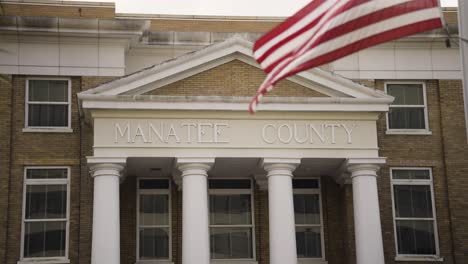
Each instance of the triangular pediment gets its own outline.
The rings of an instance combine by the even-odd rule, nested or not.
[[[152,89],[142,95],[185,96],[227,96],[248,97],[254,95],[265,77],[265,73],[260,69],[237,59],[202,72],[159,88]],[[274,89],[265,96],[269,97],[329,97],[329,96],[289,80],[283,80],[276,85]]]
[[[252,43],[239,36],[235,36],[220,43],[213,44],[202,49],[156,65],[101,85],[95,88],[79,93],[88,96],[95,95],[108,96],[131,95],[135,96],[150,95],[195,96],[252,96],[266,76],[252,57]],[[316,68],[311,70],[297,74],[280,82],[270,96],[295,97],[329,97],[373,99],[371,98],[390,99],[392,98],[381,92],[359,84],[321,69]]]

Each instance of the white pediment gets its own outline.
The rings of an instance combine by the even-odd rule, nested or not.
[[[208,46],[198,51],[192,52],[162,63],[153,66],[104,84],[97,87],[80,93],[79,98],[84,99],[96,96],[141,96],[145,93],[150,91],[190,77],[194,75],[211,69],[234,60],[239,60],[250,65],[260,68],[257,62],[253,59],[252,52],[252,43],[237,35],[220,43],[218,43]],[[288,80],[328,96],[336,98],[363,99],[371,100],[376,98],[380,103],[391,102],[392,98],[380,91],[361,85],[343,77],[336,75],[318,68],[297,74],[287,79]]]
[[[249,103],[253,95],[243,96],[216,96],[211,94],[186,96],[157,95],[157,89],[170,87],[170,84],[183,80],[187,80],[194,75],[205,72],[237,60],[249,66],[261,69],[252,56],[252,43],[239,36],[235,36],[222,42],[211,45],[199,50],[153,66],[140,71],[103,84],[95,88],[79,93],[78,98],[83,109],[168,110],[247,111]],[[298,95],[294,97],[264,97],[257,110],[261,111],[306,112],[316,111],[324,112],[386,112],[393,98],[380,91],[362,85],[345,78],[318,68],[315,68],[292,76],[287,80],[297,84],[301,87],[320,93],[326,97],[310,97]]]

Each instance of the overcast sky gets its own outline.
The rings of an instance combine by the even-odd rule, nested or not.
[[[114,0],[84,0],[88,1],[116,2],[116,13],[154,14],[187,15],[205,15],[228,16],[289,16],[302,7],[307,4],[311,0]],[[458,0],[441,0],[442,6],[456,6]]]

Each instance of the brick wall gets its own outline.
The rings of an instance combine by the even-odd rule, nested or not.
[[[8,205],[9,201],[8,198],[10,177],[9,179],[10,171],[10,157],[11,113],[12,83],[11,76],[4,75],[0,75],[0,213],[0,238],[0,262],[4,262],[6,253],[6,247],[7,241],[6,239],[7,231],[6,227],[8,226],[7,217]]]
[[[80,145],[78,112],[76,100],[76,96],[72,96],[72,116],[71,123],[72,133],[29,133],[23,132],[25,115],[25,87],[26,77],[22,76],[14,76],[12,81],[13,87],[13,92],[12,103],[14,111],[12,113],[12,151],[11,155],[12,159],[11,166],[9,199],[8,220],[7,254],[5,263],[14,264],[19,260],[20,254],[22,211],[22,202],[24,170],[24,166],[70,166],[71,170],[70,223],[69,254],[70,258],[73,263],[77,263],[78,251],[79,205],[80,161]],[[72,91],[75,95],[80,89],[80,78],[72,78]]]
[[[386,263],[394,263],[395,252],[389,168],[393,166],[418,166],[431,167],[433,171],[440,250],[445,263],[454,263],[454,254],[458,264],[467,262],[468,230],[466,226],[466,177],[468,170],[468,152],[465,137],[461,81],[427,81],[427,97],[429,113],[429,125],[432,135],[385,135],[386,125],[384,114],[378,121],[380,155],[388,158],[388,164],[381,170],[378,182]],[[91,255],[92,199],[93,180],[89,175],[85,157],[91,155],[93,142],[91,126],[79,119],[76,98],[73,96],[72,119],[73,133],[24,133],[24,106],[25,76],[13,76],[11,83],[0,81],[0,130],[1,166],[8,176],[9,162],[8,158],[12,156],[11,177],[0,177],[0,210],[9,213],[0,215],[0,226],[9,228],[0,228],[0,263],[14,264],[19,260],[24,165],[62,165],[71,166],[71,177],[70,258],[72,263],[89,264]],[[322,176],[322,191],[325,247],[327,259],[330,264],[355,264],[355,255],[352,195],[352,185],[339,186],[329,178]],[[170,95],[218,95],[251,96],[265,76],[260,70],[239,61],[234,61],[151,92],[151,94]],[[133,264],[136,259],[136,177],[128,177],[121,186],[121,256],[123,264]],[[268,193],[255,188],[256,253],[259,264],[269,263]],[[172,195],[172,236],[173,240],[172,255],[175,264],[181,264],[181,233],[182,195],[173,184]],[[288,81],[283,81],[271,96],[324,96]],[[73,94],[113,79],[111,77],[83,77],[72,79]],[[383,90],[384,81],[365,80],[365,85]],[[12,130],[12,153],[8,156],[10,130]],[[15,111],[9,112],[10,97]],[[13,121],[10,128],[10,116]]]
[[[235,60],[209,70],[202,72],[190,77],[146,93],[149,95],[163,95],[186,96],[245,96],[250,97],[254,95],[265,78],[265,73],[256,67],[247,64],[238,60]],[[283,80],[276,85],[274,90],[265,96],[306,97],[322,97],[327,96],[309,89],[293,82],[287,80]]]
[[[451,241],[451,237],[449,217],[449,211],[447,207],[447,191],[446,178],[443,155],[443,143],[441,127],[441,105],[439,99],[439,92],[440,88],[437,81],[425,81],[426,86],[429,126],[432,135],[388,135],[385,133],[386,129],[386,116],[382,115],[378,122],[378,141],[380,149],[380,156],[387,157],[387,164],[381,169],[378,181],[379,191],[379,197],[386,263],[397,263],[394,259],[396,255],[394,229],[391,198],[390,167],[406,166],[413,167],[428,167],[432,168],[434,188],[435,203],[439,236],[439,244],[441,257],[445,258],[443,263],[453,263]],[[384,90],[384,81],[378,79],[375,83],[376,89]]]
[[[453,236],[453,247],[456,263],[468,263],[468,226],[467,222],[468,216],[468,199],[467,197],[468,183],[467,177],[468,173],[468,148],[464,115],[463,100],[463,88],[461,80],[439,80],[440,91],[441,115],[443,142],[443,148],[445,159],[446,173],[447,177],[445,182],[446,186],[445,190],[449,200],[445,201],[444,205],[450,208],[451,215],[445,219],[444,223],[451,225]]]

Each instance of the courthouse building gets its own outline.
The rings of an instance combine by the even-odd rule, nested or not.
[[[283,18],[257,17],[186,16],[119,14],[109,3],[32,0],[3,0],[0,7],[0,263],[13,264],[299,264],[468,263],[468,150],[464,118],[460,58],[457,41],[447,47],[445,30],[430,31],[370,48],[327,65],[300,73],[280,82],[261,102],[257,115],[248,114],[248,103],[266,76],[252,57],[252,44],[259,36],[279,23]],[[444,14],[450,34],[457,37],[457,9],[445,9]]]

